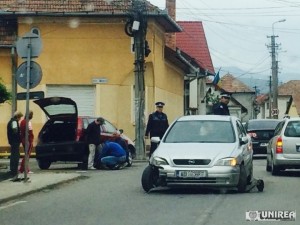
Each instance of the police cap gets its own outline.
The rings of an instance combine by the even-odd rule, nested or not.
[[[154,104],[158,107],[162,107],[166,104],[162,102],[161,102],[157,102]]]
[[[231,94],[226,92],[223,92],[219,95],[222,97],[230,99],[231,98]]]

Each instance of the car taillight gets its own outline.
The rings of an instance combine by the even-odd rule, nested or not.
[[[282,149],[283,144],[282,137],[278,137],[276,141],[276,154],[282,154],[283,152],[283,147]]]
[[[253,138],[256,138],[257,136],[257,134],[253,132],[249,132],[248,135]]]
[[[77,124],[78,124],[76,136],[76,141],[79,141],[81,137],[83,134],[83,125],[82,121],[78,118]]]

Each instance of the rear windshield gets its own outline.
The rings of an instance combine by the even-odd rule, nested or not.
[[[280,121],[281,120],[276,121],[272,120],[258,120],[256,121],[249,121],[247,125],[247,130],[275,130],[275,129],[277,125]]]
[[[172,126],[167,135],[164,141],[167,143],[199,143],[197,142],[206,143],[231,143],[235,142],[235,134],[234,130],[230,121],[178,121]]]
[[[51,105],[44,107],[44,110],[51,116],[63,114],[67,115],[70,114],[74,114],[76,113],[76,109],[74,105],[66,104],[60,104],[58,105]]]
[[[285,129],[284,134],[285,136],[290,137],[300,137],[300,121],[292,121],[288,123]]]

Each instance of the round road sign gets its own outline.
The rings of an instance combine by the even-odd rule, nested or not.
[[[33,61],[31,61],[30,64],[30,72],[29,77],[30,75],[29,87],[30,89],[36,87],[40,82],[42,78],[42,72],[41,68],[39,64]],[[17,82],[22,88],[26,89],[27,87],[27,62],[28,61],[24,62],[19,66],[17,70],[16,77]]]

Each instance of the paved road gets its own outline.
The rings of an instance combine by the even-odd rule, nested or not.
[[[160,190],[146,194],[142,189],[140,181],[142,172],[147,163],[135,163],[133,167],[118,171],[90,171],[86,172],[87,179],[71,182],[53,189],[46,190],[6,204],[0,207],[1,224],[5,225],[12,224],[17,225],[30,224],[37,225],[41,224],[46,225],[60,224],[69,225],[83,224],[88,225],[130,225],[134,224],[143,225],[151,225],[156,224],[169,225],[227,225],[236,224],[240,225],[252,223],[245,220],[245,213],[249,210],[295,210],[300,212],[300,207],[298,197],[298,188],[300,184],[300,171],[282,173],[281,176],[274,177],[265,171],[265,159],[255,159],[254,175],[265,180],[265,190],[261,193],[255,192],[242,194],[228,193],[224,194],[212,191],[182,189],[178,190]],[[299,224],[299,219],[294,222],[288,222],[289,225]],[[264,224],[278,224],[275,222],[264,222]],[[67,168],[71,171],[77,169]]]

